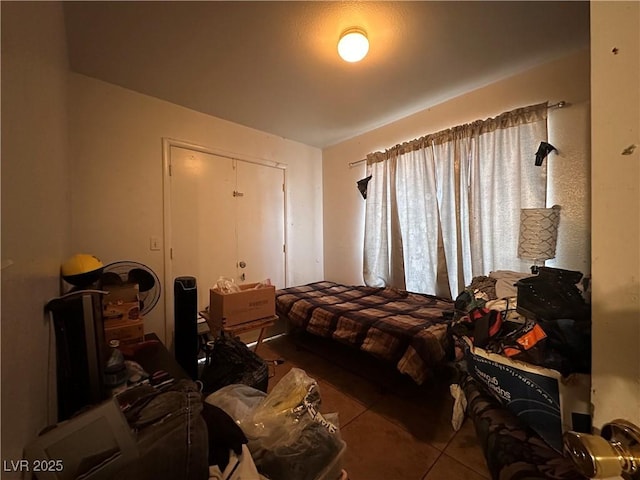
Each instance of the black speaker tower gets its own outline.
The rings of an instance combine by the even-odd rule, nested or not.
[[[189,376],[195,381],[198,377],[198,361],[199,341],[197,331],[197,294],[196,277],[183,276],[181,277],[176,277],[174,281],[174,290],[175,356],[177,361]]]

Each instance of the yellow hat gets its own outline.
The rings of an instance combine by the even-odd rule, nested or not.
[[[103,263],[95,256],[88,254],[75,254],[63,263],[61,269],[61,273],[64,280],[75,286],[86,286],[98,280],[103,270]]]

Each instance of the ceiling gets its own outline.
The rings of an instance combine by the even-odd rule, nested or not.
[[[148,2],[80,2],[64,2],[71,70],[204,113],[319,148],[327,147],[500,79],[589,46],[589,3],[580,1],[498,1],[326,2],[304,1],[284,2],[258,1]],[[351,65],[338,58],[336,47],[340,33],[353,25],[366,29],[370,43],[369,55],[362,61]]]

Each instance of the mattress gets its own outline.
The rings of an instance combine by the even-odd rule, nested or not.
[[[290,326],[318,336],[332,339],[359,349],[396,366],[398,371],[409,376],[418,384],[422,384],[437,366],[446,360],[452,343],[448,334],[448,325],[453,317],[454,305],[452,300],[429,295],[409,292],[392,288],[381,288],[362,286],[351,286],[327,281],[276,290],[276,313],[287,320]]]

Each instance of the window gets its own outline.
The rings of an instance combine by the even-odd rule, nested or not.
[[[364,281],[369,286],[387,286],[453,298],[476,276],[499,270],[525,271],[529,265],[517,257],[517,247],[520,209],[544,207],[546,199],[546,163],[539,167],[534,164],[534,154],[540,142],[547,139],[547,103],[506,112],[497,117],[464,125],[416,139],[385,151],[371,154],[367,157],[367,174],[372,176],[368,186],[366,204],[364,254]]]

